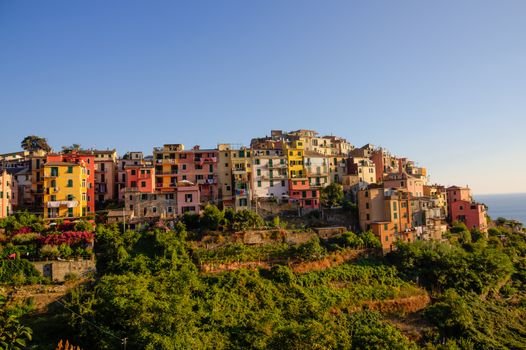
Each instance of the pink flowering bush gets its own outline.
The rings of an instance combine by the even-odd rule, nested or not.
[[[39,241],[44,245],[59,245],[63,244],[72,245],[83,243],[92,243],[94,239],[94,234],[90,232],[86,231],[67,231],[62,233],[56,234],[50,234],[46,236],[41,237]]]

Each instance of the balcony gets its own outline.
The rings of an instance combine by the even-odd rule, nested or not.
[[[79,202],[77,201],[71,200],[69,201],[48,201],[46,205],[48,209],[49,208],[56,208],[65,206],[69,208],[73,208],[78,206],[79,204]]]
[[[197,158],[197,156],[194,160],[195,163],[203,164],[206,163],[216,163],[217,161],[217,157],[207,157]]]
[[[243,174],[247,172],[247,169],[245,168],[235,168],[232,170],[233,174],[237,174],[238,175]]]
[[[266,167],[270,169],[276,168],[278,169],[282,169],[287,167],[287,164],[286,163],[280,164],[282,163],[275,163],[277,164],[271,163],[273,164],[268,163]]]
[[[210,185],[217,184],[218,182],[216,178],[212,179],[197,179],[196,182],[199,185]]]

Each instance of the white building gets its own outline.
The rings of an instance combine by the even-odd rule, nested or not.
[[[252,194],[254,199],[263,198],[287,199],[289,192],[287,166],[287,158],[282,150],[253,150],[252,167]]]

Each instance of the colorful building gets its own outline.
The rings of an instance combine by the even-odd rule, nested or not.
[[[406,191],[390,189],[385,189],[381,186],[377,185],[372,185],[366,189],[358,192],[359,223],[362,231],[370,230],[380,239],[384,253],[385,252],[392,250],[396,241],[410,242],[415,240],[414,230],[412,224],[412,195]]]
[[[155,167],[152,165],[140,164],[142,165],[129,165],[125,167],[126,191],[136,191],[142,193],[153,193],[155,189]]]
[[[282,142],[282,148],[284,153],[287,157],[288,173],[288,178],[292,179],[297,178],[306,178],[306,171],[304,163],[304,144],[303,139],[293,141],[289,142]]]
[[[87,164],[83,161],[71,162],[48,160],[44,166],[44,207],[44,218],[48,219],[61,218],[77,218],[86,216],[90,211],[88,196],[88,169]]]
[[[282,149],[274,149],[270,150],[252,150],[252,180],[251,185],[253,199],[257,201],[262,198],[273,198],[279,200],[288,200],[289,196],[289,188],[287,158]]]
[[[174,218],[188,212],[200,213],[200,191],[198,186],[186,180],[176,184],[176,188],[170,191],[159,191],[155,190],[151,192],[142,192],[132,189],[125,191],[125,208],[130,211],[137,220],[161,218],[165,219]]]
[[[170,191],[177,186],[177,183],[181,181],[187,181],[199,185],[200,197],[202,204],[210,203],[214,204],[218,204],[218,150],[208,149],[201,150],[199,146],[195,146],[192,150],[185,150],[183,144],[167,144],[162,147],[154,148],[154,157],[156,177],[155,186],[158,191]]]
[[[424,195],[424,182],[422,179],[409,175],[406,173],[401,173],[397,174],[389,174],[384,177],[383,183],[385,188],[403,189],[410,193],[415,197],[420,197]]]
[[[101,205],[107,202],[118,199],[117,192],[117,156],[116,150],[94,150],[95,168],[94,190],[95,200],[97,204]]]
[[[361,183],[371,184],[376,183],[376,169],[375,165],[371,160],[367,158],[355,157],[351,157],[347,159],[347,175],[354,175],[358,177],[358,181]]]
[[[58,154],[48,154],[46,158],[46,164],[49,162],[53,162],[57,163],[64,162],[69,163],[82,164],[85,169],[87,174],[86,185],[87,193],[86,191],[87,213],[95,213],[95,155],[93,151],[87,150],[72,150],[70,151]]]
[[[218,155],[219,159],[218,164],[219,194],[221,207],[231,207],[237,210],[248,209],[252,198],[251,193],[252,153],[250,149],[245,147],[228,144],[220,144],[218,147]]]
[[[392,174],[400,173],[401,170],[398,158],[389,153],[388,151],[382,148],[372,150],[371,148],[371,153],[370,157],[375,165],[376,178],[377,178],[376,182],[381,183],[387,175]]]
[[[295,178],[289,180],[289,189],[290,197],[289,201],[292,203],[297,203],[300,208],[311,209],[318,209],[320,206],[320,191],[318,188],[310,186],[308,178]]]
[[[0,218],[8,217],[6,216],[13,214],[13,209],[17,204],[17,185],[15,180],[12,174],[5,169],[0,172]]]
[[[146,161],[144,157],[143,152],[128,152],[121,158],[117,159],[116,164],[117,169],[116,186],[116,195],[119,201],[123,202],[125,199],[125,190],[127,185],[126,170],[127,166],[134,166],[151,164]]]
[[[483,204],[475,202],[472,197],[470,188],[466,187],[451,186],[447,188],[448,208],[449,219],[450,223],[457,222],[455,221],[462,222],[470,229],[478,229],[483,232],[487,231],[488,227],[486,215],[486,208]]]
[[[322,154],[316,152],[310,151],[305,151],[304,155],[305,167],[310,186],[314,188],[322,188],[326,186],[330,183],[330,173],[329,158]]]

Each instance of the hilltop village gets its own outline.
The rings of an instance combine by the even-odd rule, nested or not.
[[[526,330],[526,232],[520,223],[502,218],[488,219],[485,205],[473,201],[469,187],[431,185],[428,172],[413,161],[369,144],[357,148],[342,137],[320,136],[313,130],[273,131],[269,136],[252,139],[249,147],[220,144],[213,150],[170,143],[154,149],[151,155],[131,151],[119,157],[116,150],[83,149],[80,145],[64,146],[59,153],[52,150],[44,138],[29,135],[22,142],[23,151],[0,155],[0,326],[0,349],[11,343],[30,349],[347,349],[523,349]]]
[[[39,214],[46,220],[89,218],[102,211],[107,222],[126,222],[132,226],[146,222],[175,219],[185,213],[199,213],[209,203],[221,209],[250,210],[263,214],[270,205],[274,213],[287,212],[301,217],[320,210],[341,206],[345,202],[356,207],[356,230],[371,231],[380,239],[384,251],[390,251],[396,241],[440,239],[452,222],[463,222],[468,228],[487,232],[486,206],[473,201],[469,187],[447,187],[429,183],[426,168],[418,166],[414,161],[391,154],[388,150],[368,144],[358,148],[340,136],[321,136],[314,130],[300,130],[288,132],[272,130],[270,136],[253,138],[249,147],[230,144],[220,144],[214,149],[203,149],[197,145],[187,149],[183,144],[167,144],[153,149],[152,155],[145,155],[141,152],[129,152],[121,156],[114,150],[81,149],[80,145],[67,146],[58,152],[51,150],[45,139],[34,136],[27,137],[22,143],[23,151],[0,155],[0,219],[23,209]]]

